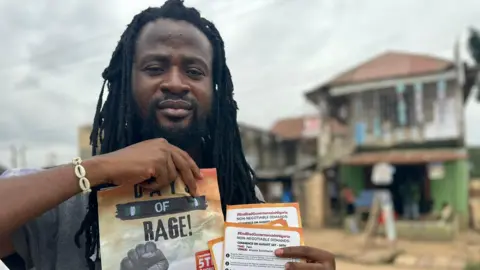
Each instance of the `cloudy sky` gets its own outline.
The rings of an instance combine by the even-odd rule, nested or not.
[[[314,109],[304,101],[302,93],[348,67],[389,49],[426,53],[453,58],[453,45],[456,38],[463,35],[469,25],[480,26],[480,0],[396,0],[262,0],[256,1],[234,0],[186,0],[187,4],[196,7],[217,25],[225,40],[229,66],[232,70],[237,100],[240,106],[239,121],[269,128],[275,120],[287,116],[312,113]],[[48,155],[55,152],[58,162],[66,162],[77,155],[77,127],[91,121],[102,81],[100,75],[107,63],[120,35],[134,14],[149,6],[158,5],[161,0],[61,0],[22,0],[18,1],[0,0],[0,34],[2,38],[0,45],[0,164],[10,165],[10,145],[27,146],[27,166],[44,166]],[[480,106],[470,100],[465,113],[469,124],[480,121]],[[470,127],[467,138],[470,143],[480,144],[480,128]]]

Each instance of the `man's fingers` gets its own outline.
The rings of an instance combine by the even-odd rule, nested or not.
[[[180,153],[176,151],[172,151],[171,153],[174,164],[182,179],[186,186],[188,187],[190,192],[192,196],[197,196],[197,193],[196,180],[193,175],[192,170],[189,163],[187,161]]]
[[[199,180],[203,179],[203,175],[201,174],[200,169],[195,162],[190,156],[188,153],[180,149],[177,149],[180,151],[178,151],[185,159],[188,163],[192,171],[194,177]]]
[[[167,168],[168,176],[170,180],[172,182],[176,180],[178,174],[176,169],[175,164],[174,164],[172,155],[170,154],[167,159]]]
[[[290,270],[334,270],[326,267],[324,264],[318,263],[287,263],[285,269]]]
[[[135,266],[132,261],[127,258],[129,257],[124,258],[121,262],[121,266],[120,269],[123,270],[134,270],[135,268]]]
[[[295,258],[304,259],[315,262],[320,263],[326,263],[332,265],[334,268],[334,258],[333,254],[323,250],[311,247],[305,246],[297,246],[293,247],[288,247],[276,250],[275,253],[277,256],[285,258]]]
[[[168,158],[164,158],[166,159],[162,159],[157,166],[156,171],[155,181],[159,184],[160,187],[164,187],[165,186],[169,183],[175,179],[169,179],[167,167],[167,162]]]

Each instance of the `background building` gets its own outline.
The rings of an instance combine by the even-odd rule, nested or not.
[[[464,107],[468,92],[463,89],[463,64],[425,55],[400,52],[387,52],[344,72],[306,94],[307,98],[318,105],[327,104],[326,114],[347,124],[351,136],[352,154],[340,159],[340,179],[354,190],[360,198],[370,190],[387,187],[391,192],[396,213],[400,216],[405,213],[404,205],[409,192],[402,191],[407,185],[419,190],[418,202],[421,216],[425,218],[435,212],[439,212],[445,203],[450,204],[458,215],[460,224],[466,226],[469,214],[468,199],[468,163],[464,140],[465,134]],[[372,169],[379,163],[388,163],[396,168],[389,185],[378,185],[372,177]],[[367,197],[365,208],[369,209]],[[409,226],[406,231],[411,231]]]

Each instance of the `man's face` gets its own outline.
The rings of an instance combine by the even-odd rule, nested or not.
[[[137,104],[139,114],[143,119],[143,139],[158,137],[166,138],[170,143],[183,147],[189,147],[189,142],[197,142],[200,137],[204,135],[206,128],[206,121],[211,109],[213,92],[212,72],[212,48],[208,39],[199,29],[187,22],[167,19],[159,19],[145,25],[141,31],[136,43],[134,61],[132,71],[132,82],[133,96]]]

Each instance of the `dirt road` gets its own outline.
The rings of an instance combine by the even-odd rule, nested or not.
[[[341,270],[413,270],[410,268],[401,268],[389,265],[385,266],[377,266],[363,265],[353,264],[341,261],[337,261],[337,265],[336,269]]]

